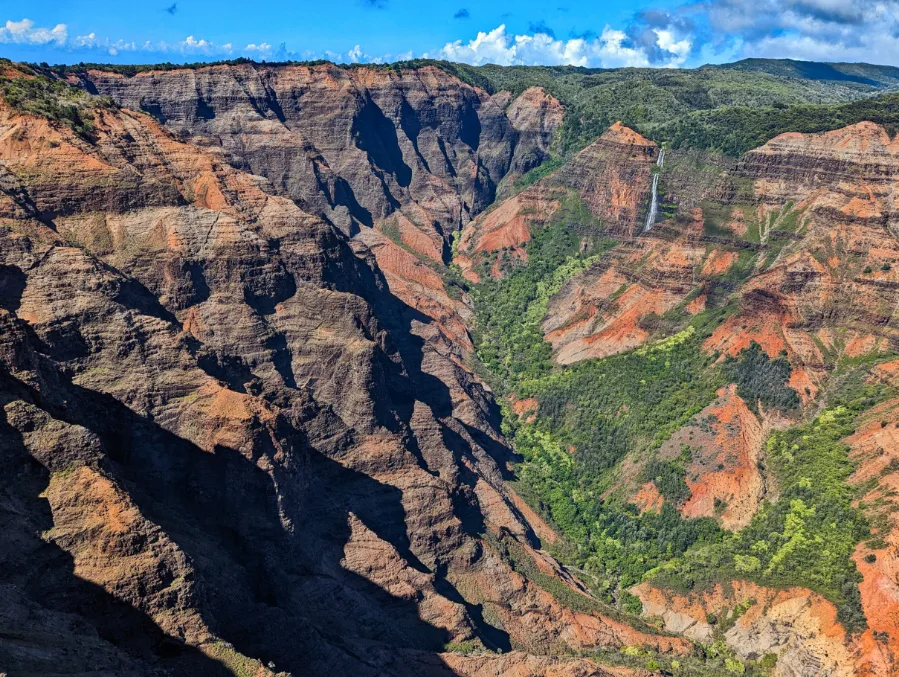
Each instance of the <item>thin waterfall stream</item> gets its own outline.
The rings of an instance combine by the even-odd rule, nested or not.
[[[643,232],[647,232],[652,228],[657,216],[658,207],[657,192],[660,171],[653,174],[651,202]],[[660,149],[656,164],[660,170],[663,166],[664,162],[665,153],[664,149]]]

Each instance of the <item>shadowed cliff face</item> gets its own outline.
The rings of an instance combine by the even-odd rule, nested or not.
[[[529,90],[512,103],[507,93],[492,97],[433,67],[399,71],[339,68],[334,65],[273,67],[249,64],[146,73],[132,78],[92,71],[71,78],[91,90],[110,96],[123,107],[151,112],[171,131],[204,147],[220,149],[231,164],[268,178],[277,191],[294,199],[307,211],[325,217],[347,233],[352,234],[400,210],[437,246],[493,200],[498,183],[509,173],[519,174],[539,164],[561,120],[561,106],[539,90]]]
[[[724,636],[743,659],[780,652],[779,674],[879,674],[894,667],[896,589],[892,515],[882,521],[884,548],[856,550],[869,629],[852,638],[837,624],[834,604],[801,588],[778,591],[741,583],[678,597],[645,584],[634,590],[670,634],[618,620],[540,546],[559,538],[507,485],[513,460],[492,394],[468,366],[474,313],[465,294],[452,294],[444,275],[453,232],[463,229],[455,261],[473,284],[527,262],[529,241],[547,224],[610,235],[620,242],[552,293],[541,327],[558,366],[626,352],[725,304],[704,349],[734,355],[755,340],[772,359],[785,349],[793,365],[790,383],[809,406],[829,381],[834,359],[863,357],[896,345],[897,245],[892,193],[899,150],[882,128],[866,124],[820,135],[783,135],[735,162],[671,152],[659,181],[662,213],[651,232],[640,235],[658,146],[618,124],[562,167],[510,198],[516,177],[543,161],[561,118],[560,104],[538,88],[490,96],[436,69],[386,70],[246,64],[148,73],[131,78],[95,71],[71,77],[83,88],[112,96],[123,108],[96,108],[90,141],[65,126],[0,105],[0,467],[13,481],[0,484],[0,623],[17,628],[0,636],[0,664],[19,672],[53,671],[63,659],[76,670],[115,674],[565,675],[606,674],[590,660],[550,656],[637,645],[680,657],[716,632],[705,620],[753,597],[758,602]],[[776,492],[763,461],[768,433],[794,421],[753,407],[730,384],[658,450],[667,459],[692,444],[680,511],[738,531]],[[861,463],[855,479],[880,510],[894,492],[892,399],[847,442]],[[617,489],[643,510],[659,510],[667,499],[639,472],[643,459],[627,459],[628,475]],[[469,656],[443,652],[447,644],[503,652]],[[564,605],[545,590],[547,579],[576,603]],[[540,402],[520,400],[521,415],[536,417]],[[878,379],[895,380],[895,364],[885,364]]]
[[[357,239],[375,255],[392,294],[438,323],[442,331],[465,350],[471,349],[468,331],[471,315],[465,304],[450,296],[441,277],[428,268],[449,263],[451,235],[494,200],[498,185],[542,163],[563,117],[560,103],[538,88],[531,88],[513,100],[506,91],[492,97],[433,67],[400,71],[338,68],[334,65],[270,67],[256,64],[144,73],[131,79],[94,70],[69,79],[91,91],[107,95],[126,108],[150,112],[181,138],[222,156],[225,162],[270,180],[270,188]]]
[[[76,671],[108,667],[108,674],[214,674],[219,668],[239,674],[480,674],[524,666],[535,674],[579,674],[593,663],[533,657],[564,647],[583,649],[641,644],[674,654],[690,651],[681,639],[637,630],[598,612],[573,612],[512,568],[495,544],[500,535],[530,549],[539,543],[504,479],[512,453],[498,431],[498,414],[490,393],[465,366],[451,329],[394,294],[374,242],[348,235],[262,178],[231,167],[221,153],[178,140],[148,114],[97,108],[93,140],[85,141],[65,127],[0,106],[0,291],[1,460],[23,481],[3,485],[4,556],[12,558],[0,578],[20,635],[0,641],[0,652],[18,672],[46,669],[66,650]],[[377,131],[382,148],[367,144],[373,175],[386,172],[399,195],[414,161],[393,151],[387,123],[366,99],[357,131]],[[458,138],[488,164],[484,130],[492,124],[467,111],[458,121]],[[486,658],[439,657],[446,643],[465,642],[504,652]],[[578,596],[584,589],[548,556],[533,550],[549,573]],[[209,95],[194,113],[206,123],[228,116]],[[470,111],[485,105],[482,94],[467,90],[472,98]]]

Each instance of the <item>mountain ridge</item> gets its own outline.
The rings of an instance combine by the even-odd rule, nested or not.
[[[487,93],[430,66],[415,70],[236,64],[124,77],[108,73],[68,74],[74,84],[112,97],[101,100],[25,68],[5,67],[0,110],[0,323],[0,459],[16,479],[1,488],[4,622],[19,625],[19,635],[0,640],[0,656],[20,670],[47,671],[83,641],[108,674],[272,673],[621,675],[682,674],[876,674],[895,667],[892,493],[895,391],[895,271],[899,265],[890,195],[897,153],[889,131],[868,122],[818,134],[783,134],[737,159],[699,147],[670,149],[663,168],[654,168],[658,144],[618,122],[580,149],[559,152],[564,128],[581,109],[536,86]],[[640,234],[655,171],[659,172],[659,218],[650,233]],[[796,565],[796,550],[819,554],[820,568]],[[840,525],[825,548],[820,539],[832,517]],[[681,94],[682,80],[659,85]]]

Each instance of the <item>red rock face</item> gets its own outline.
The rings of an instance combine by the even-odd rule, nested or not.
[[[650,335],[640,324],[648,315],[666,313],[693,293],[687,312],[694,314],[705,307],[705,285],[734,267],[741,249],[755,252],[750,277],[740,286],[740,309],[716,329],[705,348],[734,355],[756,340],[772,356],[785,349],[797,366],[791,383],[806,401],[814,395],[827,372],[827,358],[823,352],[857,354],[896,344],[896,266],[899,248],[891,228],[893,173],[899,147],[879,126],[863,123],[842,130],[815,135],[785,134],[747,155],[724,181],[723,197],[710,200],[728,214],[720,226],[734,237],[707,234],[702,207],[694,208],[692,222],[662,222],[647,233],[614,249],[599,262],[569,282],[551,301],[543,327],[560,363],[610,355],[643,344]],[[748,183],[752,187],[751,204],[744,204],[726,188]],[[833,333],[839,326],[842,336]]]
[[[178,140],[147,114],[100,108],[93,144],[56,125],[0,107],[0,154],[4,169],[0,218],[0,465],[18,481],[3,486],[3,510],[13,523],[0,534],[2,617],[30,632],[57,633],[56,643],[37,657],[0,640],[0,663],[22,671],[47,670],[63,658],[72,669],[151,674],[158,664],[179,674],[302,672],[369,675],[416,674],[411,665],[428,664],[432,674],[475,674],[522,665],[551,674],[579,674],[587,663],[513,654],[474,660],[438,655],[447,642],[481,642],[496,648],[524,647],[532,653],[643,644],[679,654],[691,650],[685,641],[635,630],[600,613],[573,613],[513,568],[482,533],[514,540],[555,578],[577,584],[542,550],[534,533],[555,537],[503,482],[510,451],[498,430],[496,408],[485,386],[464,366],[467,308],[447,296],[437,272],[375,228],[351,237],[274,189],[268,180],[235,169],[218,153]],[[368,646],[365,660],[354,648]]]
[[[639,232],[652,181],[650,168],[655,160],[656,145],[617,122],[595,142],[580,152],[568,163],[554,173],[506,200],[465,227],[462,234],[456,262],[471,281],[479,279],[475,270],[487,254],[498,254],[497,263],[504,257],[525,258],[524,246],[530,239],[532,230],[550,223],[566,198],[574,197],[583,200],[595,217],[601,221],[603,231],[613,236],[630,237]]]
[[[787,134],[750,153],[715,187],[673,181],[670,197],[689,217],[662,221],[640,235],[657,147],[618,124],[561,169],[485,212],[495,195],[544,159],[563,111],[542,89],[491,96],[432,67],[399,72],[361,68],[239,65],[148,73],[130,79],[93,71],[74,79],[119,100],[125,109],[96,109],[96,140],[88,143],[65,127],[0,106],[0,463],[6,482],[0,490],[0,623],[23,634],[0,638],[0,665],[19,672],[102,671],[106,674],[270,674],[282,671],[366,675],[626,675],[567,653],[637,645],[680,656],[713,634],[705,619],[753,597],[757,602],[727,631],[726,640],[742,657],[779,653],[778,674],[891,674],[897,662],[897,527],[891,514],[872,511],[885,547],[856,552],[869,631],[847,639],[829,602],[804,589],[770,590],[740,582],[688,597],[639,585],[646,615],[659,617],[670,634],[635,629],[601,611],[573,611],[510,564],[502,548],[514,545],[545,575],[592,604],[587,590],[540,547],[560,538],[505,482],[512,457],[490,391],[467,366],[472,310],[443,280],[453,231],[463,228],[455,260],[469,279],[501,274],[503,259],[526,260],[529,238],[576,196],[621,244],[553,296],[542,328],[559,364],[620,353],[647,342],[664,313],[698,314],[721,298],[720,284],[751,255],[752,265],[738,281],[736,309],[714,331],[705,348],[733,355],[757,340],[771,357],[785,349],[795,366],[791,383],[807,403],[828,380],[834,356],[860,356],[897,345],[898,248],[892,199],[899,147],[881,128],[866,123],[820,135]],[[738,530],[775,491],[759,468],[765,438],[778,421],[763,411],[756,416],[731,386],[659,451],[668,458],[691,446],[684,516],[713,518]],[[867,505],[883,511],[894,501],[895,400],[870,413],[850,444]],[[641,510],[659,510],[665,500],[652,482],[625,488]],[[443,649],[465,641],[504,651],[467,657]],[[897,363],[886,363],[875,376],[899,384]],[[536,401],[522,400],[513,409],[527,421]]]
[[[853,558],[863,577],[860,587],[862,604],[869,627],[858,640],[857,674],[866,675],[890,674],[899,664],[899,653],[895,650],[899,639],[899,559],[896,554],[899,541],[899,525],[896,518],[896,490],[899,485],[899,474],[895,470],[895,460],[899,455],[899,430],[895,425],[899,404],[895,399],[882,404],[870,412],[860,429],[846,441],[852,449],[851,456],[858,466],[852,479],[854,483],[872,482],[873,486],[862,498],[875,529],[875,535],[881,539],[882,547],[872,549],[864,544],[859,545]]]
[[[694,293],[697,306],[688,311],[694,314],[705,307],[699,291],[708,280],[729,270],[738,254],[711,246],[703,239],[701,213],[697,210],[692,221],[680,229],[659,224],[649,232],[614,248],[598,262],[571,280],[551,299],[543,326],[545,337],[555,350],[555,360],[561,364],[568,364],[585,359],[610,356],[639,346],[648,340],[650,332],[645,322],[650,316],[660,316],[684,302],[689,294]]]
[[[733,353],[748,339],[763,343],[768,351],[785,349],[805,364],[805,378],[813,383],[821,377],[825,359],[817,345],[822,344],[829,350],[859,352],[897,340],[893,314],[898,286],[893,265],[899,258],[899,246],[891,229],[894,166],[899,159],[899,146],[877,125],[862,123],[837,131],[814,135],[784,134],[745,156],[738,171],[752,181],[761,226],[760,241],[770,249],[782,236],[783,213],[794,210],[800,213],[795,229],[777,259],[764,261],[766,270],[746,284],[742,312],[719,330],[708,346]],[[844,346],[837,344],[831,330],[838,326],[850,332]]]
[[[769,414],[762,412],[760,416],[755,415],[737,394],[735,384],[719,390],[717,399],[663,445],[661,455],[676,457],[685,445],[691,449],[686,479],[691,495],[679,509],[685,517],[714,517],[727,529],[736,531],[748,524],[764,500],[775,498],[775,488],[768,486],[769,478],[762,475],[760,467],[764,457],[764,444],[775,424],[784,422]]]

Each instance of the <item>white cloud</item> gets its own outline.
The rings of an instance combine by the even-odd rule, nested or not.
[[[606,26],[599,37],[589,39],[581,37],[562,40],[545,33],[509,35],[504,24],[489,32],[479,32],[476,38],[466,43],[460,40],[447,44],[437,52],[429,53],[424,56],[479,65],[490,63],[501,65],[567,65],[597,67],[648,66],[651,62],[650,55],[643,49],[632,44],[625,32]],[[671,30],[656,30],[657,37],[655,47],[662,55],[661,65],[674,66],[682,65],[688,57],[692,47],[692,41],[688,38],[677,39]]]
[[[899,0],[703,0],[687,7],[706,20],[724,58],[714,59],[720,61],[729,57],[763,57],[826,61],[863,61],[871,63],[899,64],[899,43],[895,36],[899,35]]]
[[[203,39],[197,40],[192,36],[188,36],[181,44],[184,48],[189,49],[203,50],[207,49],[211,47],[211,43],[209,43]]]
[[[652,29],[657,37],[657,45],[660,49],[673,55],[666,65],[673,67],[683,65],[691,53],[692,46],[692,42],[690,38],[677,39],[673,31],[666,29]]]
[[[97,38],[96,33],[92,32],[86,35],[76,37],[74,42],[75,46],[82,47],[94,47],[97,43]]]
[[[57,24],[54,28],[36,27],[32,20],[24,18],[20,21],[6,21],[5,26],[0,27],[0,43],[9,43],[39,45],[47,45],[51,44],[64,45],[68,37],[66,24]]]
[[[594,32],[561,40],[540,24],[526,34],[509,33],[504,25],[477,33],[473,39],[459,39],[420,55],[407,51],[370,56],[358,43],[345,51],[289,52],[284,44],[275,50],[269,42],[254,42],[238,48],[231,42],[220,44],[191,34],[179,42],[114,40],[91,31],[70,38],[66,24],[43,28],[27,18],[0,25],[0,42],[68,51],[97,51],[119,56],[124,52],[141,52],[148,61],[169,55],[188,57],[228,58],[237,53],[259,59],[327,58],[339,63],[379,63],[421,56],[475,64],[526,65],[570,65],[594,67],[655,66],[677,67],[712,62],[726,62],[750,56],[835,61],[862,61],[899,64],[899,0],[680,0],[681,5],[643,9],[622,26],[606,26],[598,37]]]

